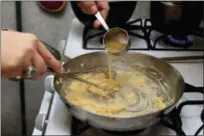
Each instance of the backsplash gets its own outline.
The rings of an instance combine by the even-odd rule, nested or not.
[[[132,18],[149,18],[150,14],[149,10],[150,12],[150,2],[148,1],[138,1],[134,12],[132,16]]]
[[[9,1],[7,2],[3,1],[5,2],[1,2],[1,28],[7,28],[14,29],[15,31],[16,27],[16,23],[15,19],[16,21],[15,14],[15,2]]]

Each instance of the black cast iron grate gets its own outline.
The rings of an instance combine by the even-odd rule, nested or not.
[[[134,37],[135,38],[139,38],[144,40],[146,44],[146,46],[142,47],[132,47],[128,50],[149,50],[168,51],[203,51],[204,49],[204,48],[200,47],[196,48],[189,48],[193,45],[193,41],[192,41],[185,37],[183,37],[183,39],[179,41],[178,39],[173,38],[171,35],[167,34],[163,34],[157,37],[153,42],[152,44],[151,39],[151,35],[154,30],[151,24],[151,20],[149,19],[145,19],[143,24],[143,20],[141,19],[138,19],[131,21],[120,27],[126,30],[127,30],[128,34]],[[102,30],[98,30],[97,33],[93,34],[89,34],[89,33],[94,30],[87,27],[85,27],[83,33],[82,41],[83,43],[83,49],[88,50],[104,50],[104,48],[98,47],[90,47],[88,46],[88,42],[92,39],[98,37],[100,37],[98,42],[101,44],[102,44],[103,34],[104,36],[105,32],[102,28]],[[204,40],[203,37],[203,28],[198,28],[200,29],[193,34],[191,35],[198,37],[199,37]],[[161,42],[161,41],[166,44],[166,46],[162,48],[157,47],[158,43]],[[138,32],[135,32],[139,30],[143,33],[141,34],[137,33]],[[182,42],[182,44],[177,44],[176,41],[174,40],[178,40],[177,42]],[[170,47],[178,47],[176,48],[168,48]]]
[[[193,41],[189,40],[187,37],[183,37],[182,40],[179,40],[175,38],[171,35],[166,33],[159,36],[153,41],[153,43],[150,42],[151,33],[157,30],[154,30],[151,24],[151,19],[146,19],[144,22],[144,29],[146,30],[145,34],[146,33],[149,41],[152,45],[151,46],[151,50],[166,51],[203,51],[204,49],[204,48],[188,48],[191,47],[193,45]],[[192,34],[193,36],[198,37],[199,37],[204,40],[203,28],[199,28],[194,34]],[[158,48],[157,45],[160,41],[162,41],[167,45],[166,48]],[[178,47],[176,48],[167,48],[171,46],[172,47]],[[176,41],[177,40],[179,41]]]
[[[167,118],[169,119],[167,120],[161,120],[161,122],[160,123],[169,128],[170,128],[176,132],[178,136],[186,136],[185,132],[182,129],[182,121],[180,117],[180,115],[181,111],[184,106],[195,105],[202,105],[204,104],[204,100],[188,100],[186,101],[185,101],[179,104],[177,108],[174,108],[172,112],[169,113]],[[186,86],[186,88],[184,93],[201,93],[203,96],[204,92],[203,87],[195,87],[191,85],[187,84],[185,84]],[[200,133],[204,126],[203,127],[203,123],[202,125],[197,130],[194,135],[195,136],[196,136]],[[203,118],[204,114],[202,109],[201,118],[202,122],[203,122]]]

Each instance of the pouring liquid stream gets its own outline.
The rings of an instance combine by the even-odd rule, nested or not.
[[[112,70],[113,59],[114,55],[112,54],[120,52],[125,46],[122,42],[119,42],[115,39],[109,39],[105,41],[107,55],[108,57],[108,64],[109,78],[112,79],[113,79],[113,75]],[[120,56],[122,56],[121,54]]]
[[[112,74],[112,54],[108,53],[108,68],[109,78],[112,79],[113,79]]]

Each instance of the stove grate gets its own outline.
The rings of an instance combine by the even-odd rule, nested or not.
[[[203,105],[204,103],[204,101],[202,100],[189,100],[185,101],[179,104],[177,108],[175,108],[169,113],[167,117],[171,122],[170,124],[168,121],[164,120],[161,121],[161,125],[162,124],[167,127],[170,128],[176,132],[178,136],[186,136],[185,132],[182,129],[182,121],[180,117],[180,115],[181,111],[184,106],[193,105]],[[202,94],[204,93],[203,90],[204,88],[202,87],[195,87],[191,85],[187,84],[185,84],[186,88],[184,92],[185,93],[202,93]],[[203,124],[196,132],[194,136],[197,136],[199,134],[203,127]],[[204,114],[202,110],[201,117],[202,122],[203,122],[203,118]]]
[[[174,38],[168,38],[172,36],[168,34],[162,34],[155,39],[151,41],[151,37],[153,32],[158,30],[154,30],[151,24],[152,24],[150,19],[145,19],[143,24],[143,19],[138,19],[131,21],[120,27],[126,30],[127,30],[128,34],[134,38],[136,38],[144,40],[146,44],[147,45],[143,47],[139,46],[133,47],[135,46],[131,46],[129,50],[148,50],[167,51],[204,51],[204,47],[199,44],[204,41],[203,34],[203,28],[199,28],[199,29],[195,34],[191,34],[191,36],[200,38],[199,39],[199,42],[193,43],[195,42],[190,39],[184,36],[183,40],[178,40]],[[91,28],[85,27],[83,33],[82,39],[83,49],[88,50],[104,50],[103,43],[102,44],[103,35],[104,35],[106,31],[102,29],[95,31]],[[98,37],[99,40],[96,40],[94,44],[100,43],[100,46],[89,46],[88,43],[92,40]],[[158,47],[158,43],[162,43],[162,47]],[[95,33],[91,34],[90,34],[93,30],[94,32]],[[186,44],[184,43],[182,42],[186,42]]]
[[[162,34],[156,38],[153,42],[153,45],[151,46],[151,50],[166,51],[204,51],[204,49],[203,47],[195,48],[189,48],[192,47],[194,43],[186,37],[184,37],[186,44],[183,43],[183,44],[176,43],[175,41],[171,41],[174,39],[168,37],[173,37],[169,34]],[[144,22],[144,28],[146,31],[147,37],[150,37],[146,40],[148,40],[150,44],[151,42],[150,43],[151,40],[151,33],[154,31],[158,31],[153,29],[151,24],[152,24],[150,19],[146,19]],[[194,34],[190,34],[196,37],[198,37],[202,39],[203,40],[204,40],[203,37],[204,33],[203,35],[203,28],[199,28]],[[166,47],[162,48],[157,47],[158,43],[161,42],[162,40],[165,45],[166,43]],[[176,47],[174,48],[168,48],[170,47]],[[178,42],[182,42],[184,41],[180,41]]]

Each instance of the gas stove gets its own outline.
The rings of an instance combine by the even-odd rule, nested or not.
[[[193,35],[188,36],[188,40],[192,40],[192,44],[189,46],[188,41],[186,45],[187,46],[180,47],[173,45],[172,47],[171,43],[166,43],[165,41],[166,37],[170,39],[172,39],[172,37],[168,35],[162,34],[154,30],[151,26],[151,21],[147,20],[137,19],[139,20],[134,20],[130,21],[128,26],[124,26],[128,31],[130,36],[131,44],[131,48],[130,46],[129,52],[136,52],[134,51],[145,53],[156,56],[156,57],[177,56],[203,55],[204,47],[204,38],[203,33],[199,32],[201,33]],[[82,54],[98,51],[104,51],[104,46],[102,43],[102,37],[105,32],[102,30],[94,30],[86,28],[84,25],[79,22],[78,19],[74,19],[72,23],[72,26],[66,42],[66,46],[64,52],[64,54],[68,54],[69,57],[74,57],[78,56]]]
[[[116,133],[116,132],[105,131],[101,129],[90,126],[84,122],[82,122],[71,116],[70,112],[60,99],[53,86],[53,75],[48,75],[45,80],[45,91],[41,106],[35,122],[35,126],[33,131],[33,135],[51,135],[90,136],[95,135],[108,136],[119,135],[125,136],[129,135],[133,136],[140,135],[179,135],[183,136],[188,135],[199,135],[203,134],[203,102],[204,104],[203,95],[203,61],[182,61],[169,63],[181,72],[186,84],[185,91],[176,108],[157,124],[149,128],[142,130]],[[185,43],[186,46],[178,47],[166,45],[166,41],[172,41],[171,36],[168,40],[169,35],[158,35],[159,33],[151,29],[151,26],[144,25],[149,22],[141,19],[133,21],[133,26],[126,25],[131,37],[131,47],[129,52],[142,52],[157,57],[186,56],[203,55],[203,48],[204,42],[200,36],[196,36],[192,42],[194,44]],[[99,30],[98,31],[86,29],[77,19],[73,19],[72,26],[67,39],[60,42],[59,46],[57,48],[60,52],[72,58],[76,57],[83,54],[99,51],[99,52],[104,51],[103,45],[101,43],[101,37],[104,32]],[[178,46],[178,42],[174,40],[177,44]],[[154,37],[158,37],[155,40]]]

